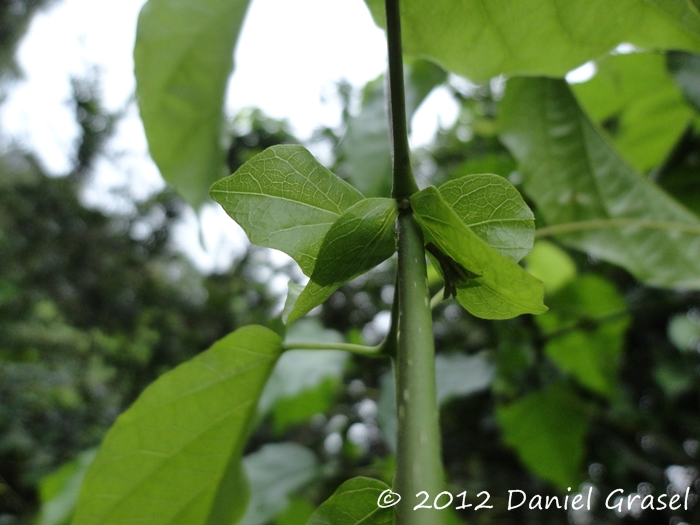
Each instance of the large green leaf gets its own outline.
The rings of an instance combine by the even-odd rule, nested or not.
[[[375,479],[360,477],[356,477],[345,482],[337,489],[335,493],[316,510],[307,523],[307,525],[389,525],[394,523],[394,512],[392,508],[383,508],[378,505],[378,501],[383,492],[390,489],[387,485]]]
[[[612,284],[597,275],[584,275],[569,283],[554,295],[548,302],[550,308],[548,312],[536,318],[537,323],[548,338],[544,351],[560,368],[569,372],[584,385],[593,390],[609,397],[614,397],[617,393],[617,381],[618,363],[624,344],[624,336],[630,320],[626,312],[626,304]]]
[[[539,234],[557,235],[563,243],[588,252],[596,257],[624,267],[639,279],[653,285],[683,288],[700,289],[700,220],[676,202],[649,180],[639,175],[622,160],[598,129],[584,114],[564,81],[544,78],[521,78],[510,80],[500,109],[502,138],[523,167],[523,183],[525,192],[534,201],[549,227]]]
[[[608,56],[597,62],[598,73],[590,81],[572,86],[573,91],[584,108],[594,120],[600,122],[614,118],[615,124],[612,136],[615,146],[625,159],[637,170],[646,171],[664,161],[687,127],[693,115],[693,111],[685,102],[681,91],[666,70],[665,57],[659,53],[634,53]]]
[[[105,438],[96,458],[85,478],[73,525],[131,525],[136,522],[148,525],[215,525],[234,522],[245,510],[247,499],[247,484],[241,470],[241,455],[262,389],[282,349],[282,341],[275,333],[261,326],[248,326],[233,332],[193,359],[162,376],[144,391],[134,404],[117,421]]]
[[[394,227],[398,212],[396,200],[384,198],[372,198],[362,200],[345,211],[330,228],[323,240],[310,281],[298,298],[288,318],[289,324],[304,315],[316,306],[322,303],[342,284],[368,271],[395,253],[396,249],[396,238]]]
[[[436,188],[431,186],[411,196],[411,206],[424,233],[426,242],[435,244],[443,254],[452,259],[457,266],[476,276],[455,283],[457,300],[471,313],[478,317],[489,319],[501,319],[510,318],[525,313],[541,313],[547,310],[542,302],[543,292],[542,283],[530,275],[514,262],[502,255],[483,240],[462,221],[459,216],[444,200]]]
[[[134,54],[135,69],[139,107],[151,154],[166,181],[174,184],[180,193],[193,205],[199,205],[206,199],[209,185],[225,174],[224,154],[221,146],[222,110],[227,80],[233,68],[233,50],[250,0],[149,0],[140,12]]]
[[[303,147],[296,145],[279,145],[267,149],[246,163],[232,175],[217,182],[211,187],[211,195],[246,232],[252,243],[281,250],[289,255],[298,263],[305,274],[310,275],[315,265],[317,255],[327,231],[342,213],[362,199],[361,193],[325,168]]]
[[[642,48],[700,50],[700,14],[685,0],[569,0],[501,0],[497,2],[482,0],[444,0],[436,3],[423,0],[405,0],[401,2],[404,49],[407,55],[428,57],[448,70],[463,75],[474,81],[484,81],[500,74],[517,74],[563,76],[570,70],[615,48],[619,43],[628,42]],[[366,0],[378,24],[384,25],[380,0]]]
[[[523,462],[532,472],[554,483],[564,490],[569,487],[577,487],[582,480],[582,462],[585,451],[585,437],[588,430],[588,419],[585,405],[570,388],[562,384],[554,384],[547,389],[529,394],[508,405],[498,407],[496,413],[506,443],[515,449]]]
[[[273,518],[284,511],[289,504],[291,495],[310,482],[319,472],[319,467],[314,453],[307,448],[295,443],[276,443],[266,445],[256,452],[245,457],[243,463],[250,485],[251,498],[245,514],[237,525],[266,525]],[[232,494],[228,497],[236,497]]]
[[[504,178],[493,174],[477,174],[465,176],[448,182],[439,187],[440,194],[469,228],[498,252],[516,262],[522,259],[533,248],[535,226],[533,214],[515,187]]]

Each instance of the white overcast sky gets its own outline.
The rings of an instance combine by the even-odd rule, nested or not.
[[[7,89],[0,110],[0,135],[6,143],[12,141],[35,153],[48,172],[58,175],[69,171],[79,130],[71,106],[71,78],[86,78],[96,70],[107,110],[125,109],[126,113],[108,147],[107,153],[96,165],[95,182],[85,194],[86,200],[119,209],[119,200],[110,191],[124,187],[136,197],[144,197],[163,185],[157,170],[148,156],[146,143],[133,97],[134,85],[132,52],[138,13],[146,0],[58,0],[52,7],[36,15],[18,49],[17,59],[24,77]],[[230,116],[244,107],[258,107],[272,117],[288,120],[297,136],[305,139],[320,125],[337,125],[340,121],[340,108],[334,101],[334,85],[343,78],[360,87],[386,69],[386,46],[383,32],[375,26],[363,0],[253,0],[240,37],[235,56],[235,70],[227,91],[226,110]],[[199,267],[204,270],[226,265],[231,257],[230,240],[240,239],[241,232],[231,225],[227,231],[212,227],[213,223],[220,224],[223,220],[215,209],[205,209],[200,217],[205,230],[216,231],[215,237],[204,235],[204,250],[198,247],[196,228],[191,227],[179,235]],[[445,125],[456,117],[456,108],[445,92],[436,92],[417,115],[414,127],[421,135],[413,138],[414,143],[426,142],[436,128],[439,118]]]

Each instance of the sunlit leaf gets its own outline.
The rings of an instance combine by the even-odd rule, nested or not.
[[[570,281],[575,278],[577,271],[575,263],[569,255],[562,249],[550,242],[544,240],[540,240],[535,243],[532,251],[526,256],[525,261],[526,267],[529,273],[541,280],[547,293],[554,293]]]
[[[307,275],[311,275],[319,249],[326,233],[338,217],[347,209],[361,200],[362,194],[320,164],[305,148],[295,145],[281,145],[269,148],[246,163],[232,175],[217,182],[211,187],[211,195],[246,232],[252,243],[262,246],[278,249],[290,255]]]
[[[700,51],[700,15],[686,0],[621,0],[613,2],[606,0],[572,0],[565,2],[554,0],[504,0],[497,2],[481,0],[448,0],[437,2],[427,2],[423,0],[405,0],[401,2],[404,50],[405,54],[430,58],[445,68],[475,81],[485,81],[499,74],[517,74],[563,76],[572,69],[613,49],[620,43],[627,42],[642,48]],[[384,17],[380,0],[366,0],[378,24],[384,26]]]
[[[304,315],[316,306],[322,303],[342,284],[368,271],[395,253],[396,249],[395,221],[398,215],[397,203],[392,199],[378,198],[369,198],[361,201],[345,211],[336,221],[328,231],[319,252],[311,279],[297,300],[287,319],[290,323]]]
[[[282,349],[282,341],[275,333],[261,326],[248,326],[233,332],[196,357],[162,376],[145,390],[137,400],[117,421],[107,435],[83,483],[74,525],[90,524],[131,525],[136,522],[151,525],[209,525],[232,522],[244,512],[248,497],[247,484],[241,470],[241,456],[261,391]]]
[[[593,119],[599,122],[614,118],[613,140],[618,151],[637,170],[646,171],[664,161],[687,127],[693,115],[693,111],[685,102],[681,91],[666,70],[665,57],[659,53],[634,53],[608,56],[597,62],[597,73],[593,79],[585,83],[572,85],[572,89],[583,107]]]
[[[318,462],[313,452],[307,448],[295,443],[277,443],[266,445],[256,452],[245,457],[243,462],[250,486],[251,497],[245,515],[236,525],[266,525],[272,518],[281,513],[288,507],[290,500],[290,495],[297,491],[310,482],[319,472]]]
[[[357,477],[347,481],[340,486],[333,495],[316,510],[307,523],[307,525],[389,525],[394,523],[394,513],[393,508],[383,508],[378,505],[379,496],[390,487],[376,479]]]
[[[523,183],[525,192],[531,197],[549,227],[539,231],[537,235],[554,235],[565,244],[586,251],[596,257],[624,267],[639,279],[653,285],[683,288],[700,289],[700,220],[659,189],[652,181],[639,175],[624,162],[582,111],[564,81],[542,78],[520,78],[510,80],[500,109],[502,138],[523,167]]]
[[[532,249],[534,238],[534,216],[516,188],[504,178],[493,174],[477,174],[465,176],[448,182],[438,188],[441,196],[452,208],[464,223],[475,233],[500,253],[516,262],[520,260]]]
[[[523,463],[533,472],[565,490],[569,487],[577,487],[582,480],[582,462],[585,450],[584,440],[588,430],[588,421],[585,405],[565,384],[555,384],[544,390],[531,393],[510,404],[498,407],[496,413],[506,443],[516,450]]]
[[[424,232],[426,243],[432,242],[447,256],[470,273],[477,274],[476,278],[467,279],[456,283],[457,299],[469,312],[478,317],[490,319],[501,319],[510,318],[525,313],[541,313],[547,310],[542,302],[543,292],[542,283],[530,275],[514,262],[502,255],[490,246],[468,227],[444,200],[436,188],[430,186],[411,197],[411,206]]]
[[[549,311],[535,319],[548,339],[544,351],[560,368],[569,372],[584,385],[593,390],[608,397],[614,397],[617,392],[617,383],[618,361],[623,349],[625,333],[631,319],[626,312],[626,304],[613,285],[597,275],[584,275],[562,287],[548,302]]]
[[[224,98],[227,81],[233,67],[233,50],[250,0],[149,0],[144,6],[139,16],[134,55],[138,102],[151,154],[165,179],[174,185],[190,204],[197,206],[206,200],[210,185],[225,174],[224,153],[220,144]]]

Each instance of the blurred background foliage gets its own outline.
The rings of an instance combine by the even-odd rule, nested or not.
[[[144,201],[133,201],[132,212],[116,213],[83,206],[80,193],[91,181],[93,165],[119,116],[104,112],[97,80],[75,79],[73,104],[83,133],[72,171],[59,178],[47,177],[30,152],[11,148],[0,160],[0,525],[68,524],[80,482],[99,442],[116,417],[160,374],[186,360],[237,327],[257,322],[281,331],[281,300],[267,284],[277,274],[300,278],[292,266],[273,263],[267,251],[251,247],[225,272],[201,276],[172,244],[172,231],[187,205],[169,188]],[[683,493],[689,485],[693,502],[698,492],[700,413],[700,294],[645,287],[623,270],[542,238],[524,264],[545,283],[550,311],[540,317],[523,316],[507,321],[484,321],[470,316],[452,300],[435,307],[438,386],[445,464],[453,494],[466,490],[472,504],[480,491],[489,491],[494,509],[454,513],[453,523],[543,525],[700,523],[700,505],[689,511],[608,511],[600,500],[617,487],[636,494]],[[283,355],[260,401],[258,425],[248,444],[245,462],[253,494],[244,525],[304,525],[311,512],[345,480],[360,474],[391,482],[395,444],[394,381],[389,363],[335,352],[293,352]],[[700,74],[699,58],[688,54],[639,55],[609,57],[591,82],[576,86],[576,94],[594,119],[598,120],[627,160],[698,213],[700,133],[691,79]],[[414,61],[406,70],[409,109],[412,113],[436,85],[445,86],[462,107],[455,125],[440,131],[431,146],[414,152],[419,182],[436,184],[471,173],[496,173],[519,185],[518,165],[498,138],[496,120],[502,84],[473,85],[449,76],[428,61]],[[356,92],[346,83],[337,87],[344,104],[341,128],[319,130],[309,146],[325,153],[330,167],[370,196],[386,195],[390,164],[382,78]],[[394,259],[339,289],[318,312],[288,328],[287,339],[376,343],[386,334],[394,288]],[[231,121],[227,161],[231,171],[273,144],[296,142],[285,126],[252,109]],[[508,489],[520,489],[530,495],[566,495],[569,488],[599,495],[594,512],[506,510]],[[30,16],[43,2],[14,0],[0,3],[0,68],[11,73],[13,50]],[[635,119],[645,122],[665,115],[661,136],[634,135]],[[438,273],[430,270],[432,292],[442,289]],[[625,81],[605,84],[610,75]]]

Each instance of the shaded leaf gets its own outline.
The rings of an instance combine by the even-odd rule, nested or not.
[[[560,368],[569,372],[582,384],[599,393],[609,397],[616,396],[618,363],[623,347],[625,333],[630,323],[630,317],[626,312],[626,303],[611,283],[596,275],[583,275],[565,286],[550,299],[548,312],[536,318],[536,322],[549,338],[545,346],[545,352]]]
[[[432,242],[446,255],[479,277],[456,283],[458,301],[473,315],[488,319],[501,319],[510,318],[525,313],[543,313],[546,309],[542,302],[543,292],[542,283],[530,275],[514,262],[502,255],[473,232],[441,197],[437,189],[431,186],[413,195],[411,199],[411,206],[424,233],[426,242]]]
[[[687,101],[691,103],[698,112],[700,112],[700,56],[696,54],[677,51],[673,51],[666,54],[668,69],[681,89]]]
[[[250,485],[251,498],[245,514],[237,525],[266,525],[272,518],[286,510],[290,502],[290,495],[297,491],[314,479],[319,472],[319,465],[313,452],[307,448],[295,443],[278,443],[264,445],[260,450],[245,457],[243,463]]]
[[[585,450],[585,439],[589,424],[584,403],[564,384],[554,384],[547,389],[529,394],[508,405],[498,407],[496,413],[506,443],[516,450],[523,463],[534,473],[564,489],[578,486],[582,479],[582,462]]]
[[[564,81],[541,78],[522,78],[509,81],[506,95],[501,104],[502,139],[522,165],[524,190],[534,201],[549,227],[539,231],[537,235],[554,235],[567,245],[586,251],[596,257],[624,267],[639,279],[653,285],[696,289],[700,288],[700,220],[676,202],[649,180],[639,175],[622,160],[581,110]]]
[[[592,118],[599,122],[615,118],[615,125],[612,137],[617,150],[637,170],[646,171],[664,161],[687,127],[693,115],[692,109],[685,103],[681,91],[666,70],[665,59],[661,53],[634,53],[608,56],[597,62],[597,74],[590,81],[572,86],[575,95]]]
[[[56,471],[42,479],[40,483],[40,496],[42,504],[37,522],[38,525],[60,525],[67,524],[75,509],[82,481],[96,454],[97,450],[90,450],[80,454],[76,459],[64,465]]]
[[[563,76],[572,69],[613,49],[620,43],[627,42],[642,48],[661,49],[700,50],[700,15],[684,0],[622,0],[615,2],[604,0],[572,0],[565,2],[554,0],[504,0],[497,2],[478,0],[447,0],[439,2],[426,2],[422,0],[404,0],[401,5],[404,52],[409,55],[427,57],[449,70],[475,81],[486,81],[499,74],[515,74]],[[366,0],[378,24],[385,26],[380,0]]]
[[[112,525],[140,523],[151,525],[189,525],[231,523],[244,512],[247,500],[247,484],[241,470],[241,455],[262,389],[282,349],[282,341],[275,333],[261,326],[246,326],[223,338],[206,351],[162,376],[147,388],[132,406],[120,416],[105,438],[96,458],[85,478],[73,525],[108,523]]]
[[[217,182],[211,187],[211,195],[244,230],[253,244],[281,250],[291,256],[300,266],[306,275],[311,275],[319,249],[326,233],[338,217],[347,209],[361,200],[362,194],[324,167],[303,147],[296,145],[280,145],[269,148],[246,163],[232,175]]]
[[[139,107],[151,154],[166,181],[172,183],[191,205],[197,206],[206,200],[210,184],[225,174],[224,153],[220,144],[225,90],[227,81],[233,67],[233,50],[250,0],[149,0],[142,9],[139,17],[134,53],[135,71]]]
[[[452,208],[463,222],[477,235],[500,253],[516,262],[520,260],[532,249],[535,229],[533,214],[516,188],[504,178],[493,174],[476,174],[465,176],[445,183],[438,188],[441,196]]]
[[[298,298],[288,318],[289,323],[301,317],[326,300],[342,284],[368,271],[395,253],[396,247],[395,222],[399,212],[395,200],[381,198],[372,198],[362,200],[345,211],[328,230],[321,246],[310,281]]]
[[[382,508],[378,506],[378,500],[383,491],[390,489],[387,485],[380,481],[371,478],[357,477],[343,483],[328,500],[321,504],[308,521],[306,525],[389,525],[394,523],[394,513],[393,508]]]

